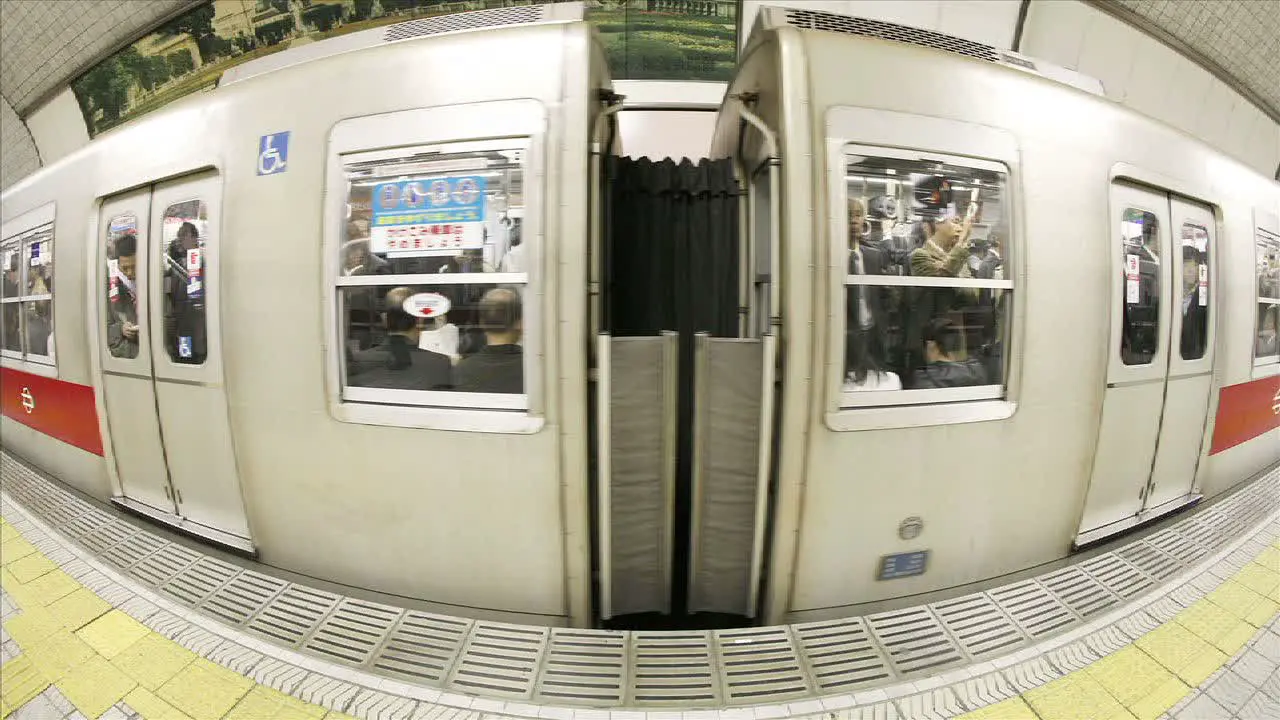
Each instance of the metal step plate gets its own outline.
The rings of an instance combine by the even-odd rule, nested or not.
[[[398,621],[404,609],[348,598],[343,600],[325,619],[305,643],[304,647],[330,659],[359,666],[364,664]]]
[[[665,705],[704,705],[719,704],[719,670],[714,661],[708,632],[633,632],[631,636],[631,665],[632,679],[630,704],[638,706]]]
[[[1063,631],[1079,622],[1079,618],[1043,587],[1033,580],[1028,580],[988,591],[988,593],[1007,614],[1015,620],[1026,634],[1033,638],[1037,638]]]
[[[224,622],[238,626],[247,622],[288,585],[285,581],[251,571],[243,571],[225,584],[210,597],[201,604],[201,609],[217,617]]]
[[[888,656],[898,674],[905,677],[917,673],[927,673],[934,674],[941,670],[965,662],[965,657],[945,630],[938,618],[926,607],[915,607],[872,615],[866,618],[873,634]]]
[[[372,668],[393,675],[442,687],[473,623],[471,620],[412,611],[406,613],[383,645],[375,654],[371,662]]]
[[[984,592],[936,603],[930,606],[967,655],[974,660],[980,660],[1014,651],[1026,643],[1027,639],[1003,611]]]
[[[290,647],[297,647],[302,641],[339,602],[340,596],[295,584],[291,584],[247,624],[247,630]]]
[[[823,692],[849,691],[885,683],[895,678],[887,660],[876,646],[861,618],[792,625],[803,660],[810,670],[815,685]]]
[[[603,632],[565,629],[554,629],[551,633],[544,665],[535,685],[537,689],[535,699],[551,703],[591,704],[604,707],[621,705],[624,699],[626,687],[627,635],[621,632]]]
[[[459,659],[448,684],[465,692],[514,698],[527,698],[531,696],[533,681],[545,650],[550,628],[486,622],[476,622],[471,628]]]
[[[172,597],[191,607],[198,607],[202,601],[241,572],[241,568],[211,557],[204,556],[197,562],[183,570],[161,586],[161,590]]]
[[[807,697],[813,694],[787,626],[776,626],[750,629],[716,631],[713,636],[719,657],[725,695],[730,704],[759,704],[765,702],[779,702]]]
[[[1115,605],[1119,602],[1119,597],[1109,591],[1078,566],[1072,566],[1040,577],[1038,581],[1057,596],[1063,603],[1081,617],[1085,618]]]

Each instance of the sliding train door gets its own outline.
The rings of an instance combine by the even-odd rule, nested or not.
[[[220,338],[219,251],[220,185],[216,174],[205,173],[136,190],[107,200],[102,206],[98,308],[106,425],[121,495],[114,500],[127,509],[244,553],[253,551],[238,479],[227,408]]]
[[[755,616],[762,568],[772,430],[773,338],[743,328],[745,239],[739,231],[745,213],[732,161],[674,162],[607,158],[603,194],[603,240],[600,246],[601,332],[597,339],[596,451],[598,604],[601,620],[617,628],[672,628],[746,624]]]
[[[1204,438],[1212,377],[1216,286],[1211,281],[1216,249],[1214,216],[1210,208],[1183,198],[1117,180],[1112,189],[1113,275],[1110,350],[1102,419],[1091,478],[1076,544],[1082,547],[1196,501],[1195,478]]]

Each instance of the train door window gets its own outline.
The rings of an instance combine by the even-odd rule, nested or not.
[[[1181,314],[1180,353],[1183,360],[1197,360],[1205,356],[1208,331],[1210,293],[1209,282],[1209,235],[1206,228],[1190,223],[1184,223],[1181,230],[1181,302],[1178,309]]]
[[[0,318],[2,322],[0,333],[0,346],[3,356],[51,366],[55,356],[53,333],[53,224],[47,223],[0,242],[0,264],[3,268],[3,281],[0,290]]]
[[[110,218],[105,243],[107,303],[106,326],[108,349],[113,357],[131,359],[138,356],[140,338],[139,334],[136,280],[137,264],[137,218],[132,212]]]
[[[1001,163],[876,149],[845,148],[842,198],[848,207],[843,237],[837,238],[836,256],[845,273],[840,303],[845,317],[841,407],[903,405],[1003,398],[1007,384],[1006,350],[1013,285],[1003,270],[1010,251],[1008,169]]]
[[[523,309],[531,269],[536,263],[536,248],[521,230],[525,214],[527,139],[456,143],[343,157],[347,202],[335,290],[341,336],[343,401],[383,404],[518,410],[527,408],[528,359],[524,351],[526,333],[530,332]]]
[[[1120,230],[1123,240],[1122,248],[1124,269],[1121,279],[1123,300],[1122,317],[1121,358],[1125,365],[1144,365],[1152,362],[1159,344],[1160,322],[1160,249],[1158,220],[1152,212],[1128,207],[1122,217]]]
[[[168,206],[163,216],[159,257],[162,282],[164,345],[169,358],[177,364],[202,365],[207,357],[207,334],[205,253],[209,223],[207,204],[201,199],[191,199]]]
[[[1256,314],[1254,358],[1255,365],[1267,365],[1280,363],[1280,236],[1259,228],[1256,237]]]

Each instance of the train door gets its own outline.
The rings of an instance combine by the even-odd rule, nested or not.
[[[1117,181],[1112,190],[1112,272],[1115,277],[1112,299],[1110,350],[1102,420],[1090,485],[1076,545],[1085,545],[1164,514],[1199,499],[1194,490],[1210,398],[1213,359],[1214,295],[1217,289],[1211,281],[1216,251],[1213,210],[1185,198]]]
[[[222,369],[218,288],[220,188],[217,175],[206,173],[124,193],[103,202],[101,221],[99,319],[105,413],[116,473],[123,496],[114,499],[124,507],[217,543],[250,553],[253,549],[241,496],[231,438]]]
[[[610,157],[605,179],[604,240],[601,244],[603,331],[597,340],[596,468],[599,613],[607,625],[618,628],[675,628],[749,624],[755,615],[762,569],[772,431],[772,337],[752,329],[742,319],[747,309],[743,236],[738,230],[744,215],[732,160],[673,163]]]

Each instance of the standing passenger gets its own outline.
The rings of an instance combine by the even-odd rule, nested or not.
[[[109,349],[113,357],[133,359],[137,357],[139,348],[139,328],[137,324],[136,267],[137,237],[132,231],[118,237],[115,242],[117,272],[109,280],[109,298],[107,335]]]
[[[479,307],[479,320],[487,343],[478,352],[463,358],[457,367],[455,389],[459,391],[486,393],[524,393],[523,356],[520,344],[522,329],[521,305],[518,293],[506,288],[495,288],[484,294]]]

